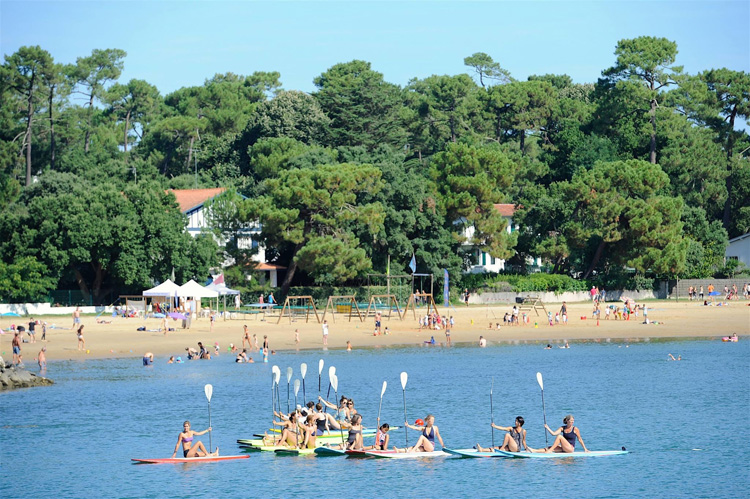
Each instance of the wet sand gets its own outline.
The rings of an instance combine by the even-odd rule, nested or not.
[[[257,314],[216,321],[212,334],[208,317],[193,320],[191,329],[181,329],[181,321],[169,320],[169,327],[177,329],[165,335],[158,331],[162,319],[113,318],[103,315],[97,318],[111,323],[98,323],[95,316],[83,316],[80,322],[85,325],[86,350],[78,351],[76,334],[71,328],[72,318],[65,316],[35,317],[47,322],[47,341],[41,341],[41,326],[37,326],[36,343],[21,345],[24,363],[31,368],[40,349],[46,346],[47,360],[95,358],[140,357],[151,351],[156,357],[155,362],[165,361],[170,355],[186,357],[185,347],[196,348],[199,340],[213,353],[213,343],[219,342],[221,356],[227,356],[230,343],[242,349],[243,325],[247,324],[251,338],[255,333],[261,346],[266,334],[272,350],[322,349],[322,327],[313,317],[307,324],[304,317],[294,319],[284,318],[277,325],[278,317],[267,317]],[[611,319],[592,319],[593,305],[589,302],[568,304],[569,324],[549,326],[546,316],[530,313],[530,323],[517,326],[503,326],[503,315],[512,310],[512,304],[459,306],[437,309],[442,315],[454,317],[455,325],[451,331],[452,343],[478,343],[480,335],[485,337],[489,345],[504,342],[524,342],[553,343],[589,341],[641,341],[645,339],[704,337],[719,338],[736,333],[741,336],[750,334],[750,307],[746,300],[732,301],[728,306],[701,306],[697,302],[647,301],[649,319],[659,324],[643,324],[642,314],[627,321]],[[344,349],[348,340],[354,349],[368,347],[421,344],[434,336],[437,343],[445,344],[445,330],[421,330],[410,310],[402,322],[394,312],[391,318],[383,317],[383,328],[389,327],[390,335],[373,336],[374,318],[366,318],[364,322],[341,315],[332,318],[330,312],[326,316],[329,326],[328,349]],[[24,324],[24,318],[2,318],[0,325],[6,334],[0,336],[0,351],[7,362],[12,359],[10,323]],[[560,310],[560,304],[549,304],[546,308],[554,313]],[[299,329],[300,344],[295,343],[294,330]],[[147,331],[136,331],[144,325]]]

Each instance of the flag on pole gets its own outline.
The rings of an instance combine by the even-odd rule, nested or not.
[[[171,278],[171,279],[174,283],[175,279],[175,272],[174,267],[172,267]]]
[[[217,285],[222,284],[225,282],[223,273],[221,273],[213,280],[213,284]]]
[[[410,270],[411,268],[412,273],[415,273],[416,271],[416,261],[415,254],[413,253],[409,266]]]

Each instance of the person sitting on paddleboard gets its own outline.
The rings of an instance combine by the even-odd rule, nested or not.
[[[433,415],[428,414],[424,420],[419,419],[415,422],[417,426],[413,426],[405,422],[405,427],[422,432],[416,444],[412,447],[404,449],[400,449],[394,446],[394,450],[397,452],[433,452],[435,449],[435,438],[437,438],[443,448],[445,446],[440,435],[438,427],[433,424],[435,419]]]
[[[385,423],[380,425],[376,434],[375,445],[370,446],[364,449],[366,450],[388,450],[389,437],[388,432],[390,428],[389,423]]]
[[[557,431],[552,431],[549,426],[545,424],[546,430],[552,435],[557,437],[551,446],[541,451],[549,453],[553,452],[564,453],[571,453],[575,451],[575,446],[576,438],[581,443],[585,452],[589,452],[582,439],[578,428],[574,426],[574,416],[569,414],[563,418],[563,425]]]
[[[273,445],[287,445],[294,448],[298,447],[298,441],[297,434],[304,431],[304,426],[301,431],[297,424],[297,412],[295,411],[289,415],[289,418],[285,421],[279,421],[281,422],[273,421],[272,424],[280,426],[284,426],[284,428],[279,439],[274,441]]]
[[[346,450],[363,450],[362,426],[361,425],[362,417],[358,414],[352,415],[351,423],[341,422],[342,428],[348,429],[348,438],[346,442],[337,447]]]
[[[183,457],[188,458],[194,457],[215,456],[219,456],[219,451],[218,446],[213,453],[209,453],[201,441],[196,441],[193,445],[193,440],[195,436],[203,435],[213,429],[210,427],[206,430],[199,432],[191,430],[190,421],[185,421],[183,425],[183,431],[179,434],[178,439],[172,458],[174,458],[181,444],[183,449]]]
[[[340,401],[338,406],[331,403],[319,396],[319,400],[325,405],[329,408],[337,411],[335,418],[338,422],[350,420],[349,408],[348,404],[349,400],[346,396],[341,396]]]
[[[477,444],[476,449],[481,452],[492,452],[493,448],[502,451],[519,452],[521,449],[530,450],[526,444],[526,430],[522,429],[524,422],[523,417],[519,416],[515,419],[515,427],[503,427],[491,423],[492,428],[507,432],[501,445],[496,447],[484,448]]]

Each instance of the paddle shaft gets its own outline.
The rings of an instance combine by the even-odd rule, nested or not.
[[[302,380],[303,390],[303,404],[306,399],[305,384],[305,380],[303,376]]]
[[[493,449],[495,447],[494,440],[494,421],[493,400],[493,390],[491,387],[490,395],[491,417],[491,421],[492,445]],[[494,378],[492,384],[493,386],[494,384]]]
[[[329,385],[327,395],[325,400],[326,400],[327,403],[330,394],[331,384],[329,380]],[[324,404],[324,412],[327,413],[327,405]],[[337,394],[336,397],[338,400]]]
[[[547,427],[546,418],[546,412],[544,398],[544,392],[542,388],[541,393],[542,400],[543,406],[543,414],[545,429],[544,431],[545,435],[545,443],[547,446],[548,442],[548,437],[546,427]]]
[[[408,448],[408,422],[406,409],[405,396],[405,389],[402,389],[403,397],[404,416],[405,426],[405,439],[406,445]]]
[[[290,413],[290,384],[288,380],[287,402],[287,413]],[[296,404],[295,402],[295,406],[296,408]]]
[[[209,429],[209,455],[212,451],[212,432],[210,429],[212,425],[211,424],[211,417],[210,404],[210,400],[208,403]]]

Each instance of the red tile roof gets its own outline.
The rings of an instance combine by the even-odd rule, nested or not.
[[[266,263],[258,263],[254,268],[254,270],[281,270],[286,269],[286,267],[274,264]]]
[[[503,216],[508,217],[512,217],[515,212],[515,208],[514,204],[494,204],[495,209]]]
[[[224,192],[227,188],[212,188],[208,189],[195,189],[173,190],[167,191],[173,193],[182,213],[186,213],[192,209],[202,205],[209,200]]]

